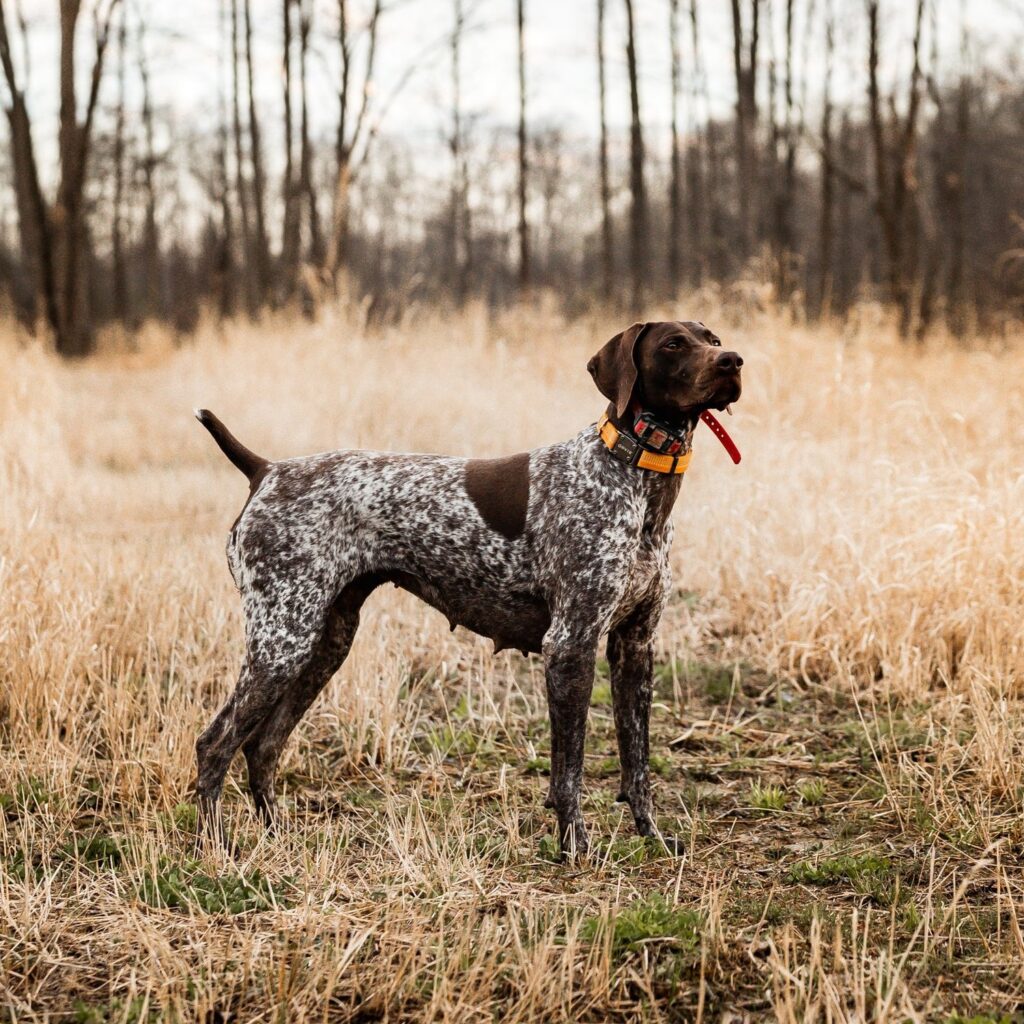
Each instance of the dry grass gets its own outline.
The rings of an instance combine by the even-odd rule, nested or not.
[[[901,350],[881,324],[818,333],[754,315],[738,326],[701,309],[747,357],[747,393],[730,425],[746,456],[738,470],[705,434],[677,510],[676,593],[661,633],[654,734],[661,826],[689,839],[688,856],[674,861],[634,840],[613,790],[615,748],[605,680],[598,680],[589,741],[586,812],[603,847],[590,866],[553,864],[550,813],[542,808],[547,731],[540,665],[448,627],[438,614],[395,592],[373,596],[351,659],[297,732],[280,774],[289,822],[274,838],[253,823],[237,765],[225,797],[244,850],[236,862],[192,849],[187,795],[194,739],[233,682],[241,652],[239,608],[223,559],[223,538],[245,495],[244,483],[189,415],[193,405],[209,405],[253,448],[272,457],[350,445],[500,454],[569,436],[601,408],[582,366],[617,324],[589,319],[565,325],[545,312],[421,319],[372,338],[348,324],[237,326],[176,351],[154,336],[134,355],[110,353],[77,367],[5,342],[0,405],[0,1000],[10,1020],[609,1020],[733,1019],[904,1021],[1012,1012],[1024,996],[1021,912],[1024,638],[1024,373],[1019,353]]]

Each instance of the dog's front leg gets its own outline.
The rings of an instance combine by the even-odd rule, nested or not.
[[[657,588],[629,616],[610,631],[607,650],[611,679],[615,723],[620,756],[621,782],[618,799],[629,803],[639,835],[652,836],[656,834],[649,771],[649,723],[653,691],[654,633],[663,605],[662,589]]]
[[[639,835],[652,837],[655,833],[649,771],[649,721],[653,687],[653,638],[644,639],[614,631],[609,635],[608,657],[611,674],[615,723],[620,756],[621,780],[618,800],[629,803]]]
[[[543,647],[552,741],[551,776],[549,803],[555,809],[558,821],[560,845],[563,856],[571,858],[587,854],[589,842],[580,807],[587,718],[596,662],[597,636],[575,636],[555,627],[548,632]]]

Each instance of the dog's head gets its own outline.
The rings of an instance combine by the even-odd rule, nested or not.
[[[645,409],[669,424],[682,426],[693,421],[706,409],[722,409],[740,398],[742,359],[737,352],[724,350],[718,337],[700,322],[670,322],[636,323],[611,339],[591,358],[587,367],[599,390],[614,405],[617,416],[623,417],[634,398]]]

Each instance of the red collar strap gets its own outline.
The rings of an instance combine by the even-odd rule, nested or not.
[[[629,408],[635,423],[634,434],[645,446],[657,452],[677,455],[683,446],[681,442],[687,431],[674,431],[660,423],[649,413],[643,411],[641,404],[634,400]],[[741,460],[741,453],[721,422],[708,409],[699,415],[726,450],[734,464],[739,464]],[[669,449],[668,445],[674,442],[675,446]]]
[[[700,416],[701,421],[705,422],[727,451],[734,464],[739,464],[741,460],[741,454],[738,448],[719,420],[709,411],[705,410]]]

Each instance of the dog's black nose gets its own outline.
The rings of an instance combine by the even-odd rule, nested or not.
[[[731,372],[738,371],[743,364],[743,360],[738,353],[730,351],[724,351],[717,356],[715,366],[722,371]]]

